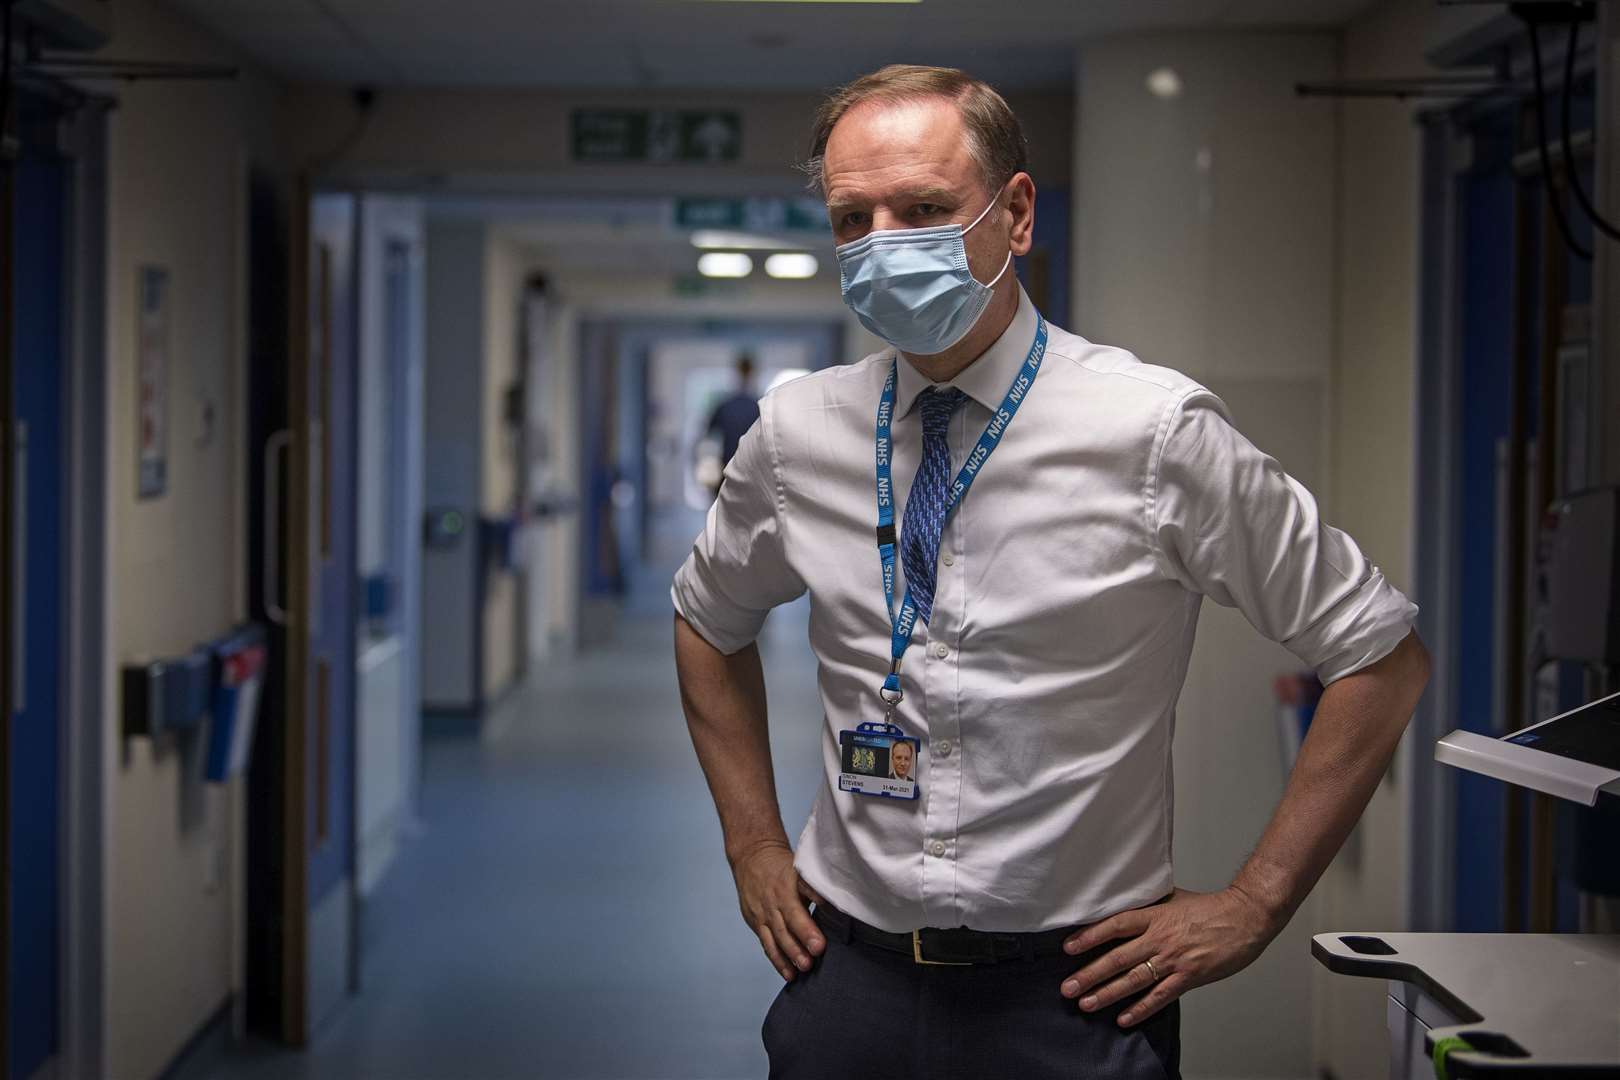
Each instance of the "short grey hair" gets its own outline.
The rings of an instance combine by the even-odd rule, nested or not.
[[[822,190],[825,149],[835,124],[852,109],[869,101],[900,102],[936,97],[952,101],[960,112],[967,134],[969,153],[978,166],[986,189],[994,193],[1017,173],[1027,171],[1027,144],[1017,118],[1000,94],[986,83],[953,68],[895,64],[863,76],[831,92],[816,111],[809,159],[800,167],[808,176],[811,190]]]

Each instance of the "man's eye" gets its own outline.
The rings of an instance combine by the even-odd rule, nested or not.
[[[943,207],[936,204],[918,204],[913,209],[914,216],[927,217],[937,216],[946,212]]]
[[[842,225],[847,228],[854,227],[859,227],[867,223],[868,219],[868,215],[863,212],[851,212],[844,215],[842,219]]]

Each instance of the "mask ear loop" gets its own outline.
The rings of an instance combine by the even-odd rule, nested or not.
[[[992,289],[1006,273],[1011,264],[1012,257],[1012,252],[1009,250],[1006,261],[1001,269],[995,277],[983,286],[987,289]]]
[[[979,224],[996,204],[996,197],[992,197],[990,201],[977,217],[967,226],[962,231],[962,235],[964,236]]]
[[[1011,264],[1012,254],[1009,249],[1007,258],[998,274],[989,282],[982,287],[989,289],[993,288],[1006,273]],[[962,236],[978,225],[996,204],[994,196],[978,217],[962,231]]]

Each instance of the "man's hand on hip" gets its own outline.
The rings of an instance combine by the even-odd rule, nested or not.
[[[799,877],[794,867],[792,850],[786,843],[760,844],[734,861],[733,868],[742,916],[758,937],[767,957],[785,980],[792,982],[798,971],[808,971],[825,947],[824,936],[810,916],[808,904],[813,901],[819,904],[826,902]]]
[[[1079,1007],[1088,1013],[1140,994],[1117,1018],[1121,1027],[1135,1026],[1193,988],[1231,976],[1252,963],[1281,928],[1266,909],[1237,889],[1229,888],[1209,894],[1177,889],[1169,900],[1152,906],[1122,912],[1091,925],[1065,942],[1065,950],[1077,955],[1112,941],[1120,942],[1062,983],[1063,996],[1079,999]]]

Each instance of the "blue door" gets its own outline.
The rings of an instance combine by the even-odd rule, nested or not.
[[[15,172],[13,386],[15,414],[4,430],[12,443],[11,482],[4,486],[12,499],[14,669],[10,721],[8,822],[10,851],[7,1076],[32,1077],[59,1049],[60,864],[61,676],[64,595],[61,538],[63,534],[65,255],[68,167],[49,139],[56,116],[25,98],[18,112],[24,150]]]
[[[1496,645],[1499,488],[1497,447],[1509,434],[1513,337],[1516,181],[1511,164],[1515,146],[1514,114],[1504,109],[1481,117],[1469,132],[1473,139],[1473,167],[1457,179],[1460,218],[1458,264],[1462,269],[1462,473],[1458,523],[1460,580],[1458,607],[1458,724],[1472,730],[1494,735]],[[1502,783],[1468,771],[1457,776],[1455,929],[1481,932],[1502,930],[1503,850],[1506,790]]]

